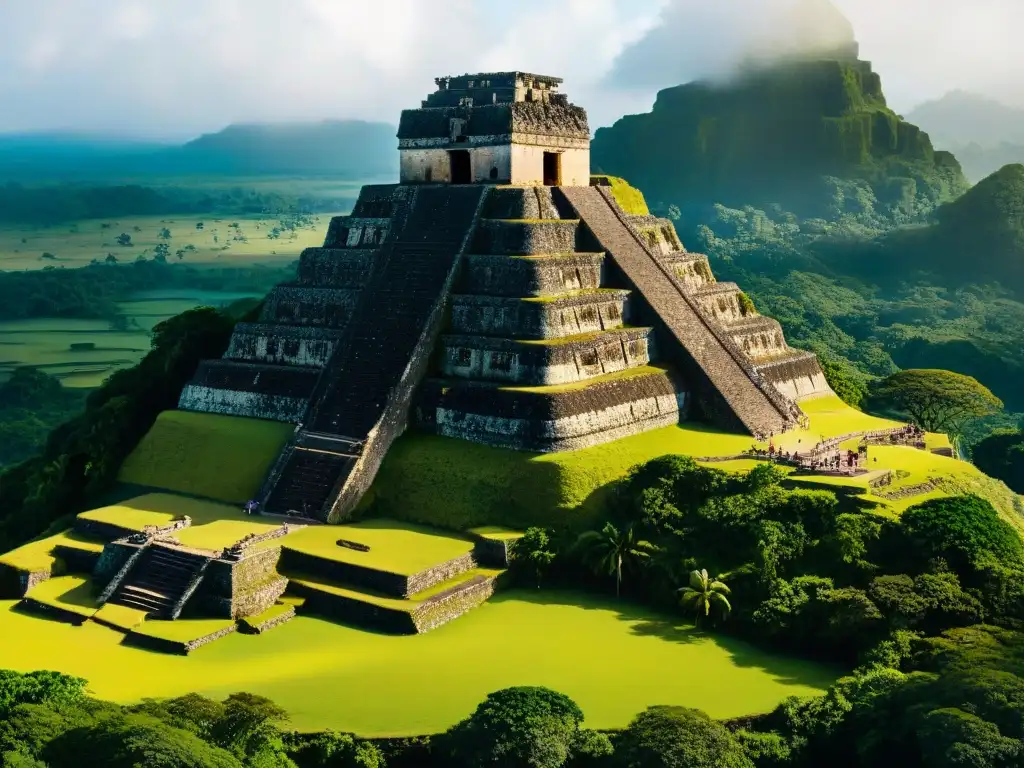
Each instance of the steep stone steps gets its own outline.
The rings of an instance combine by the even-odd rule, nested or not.
[[[485,193],[485,187],[437,185],[401,190],[413,199],[398,198],[406,208],[395,211],[391,237],[381,249],[371,280],[363,290],[351,321],[313,393],[304,431],[349,439],[359,452],[359,459],[323,461],[322,470],[335,474],[333,479],[320,478],[322,495],[316,498],[304,490],[302,500],[306,503],[321,497],[324,503],[311,516],[334,522],[348,515],[369,485],[392,440],[404,428],[413,393],[425,370],[442,321],[444,304],[451,292],[459,259],[467,245]],[[272,472],[263,493],[267,512],[288,512],[280,506],[287,497],[276,493],[277,485],[289,486],[291,473],[302,474],[310,459],[290,447]]]
[[[622,327],[628,319],[628,300],[630,291],[601,288],[569,292],[544,298],[511,298],[460,294],[452,297],[450,329],[454,334],[487,336],[531,340],[555,339]]]
[[[346,476],[358,458],[358,448],[348,441],[335,441],[335,445],[330,447],[310,444],[313,436],[307,434],[302,436],[307,445],[293,447],[287,461],[287,471],[275,485],[266,505],[267,510],[283,513],[297,513],[304,517],[316,517],[335,488],[339,478]]]
[[[529,386],[555,385],[569,383],[646,365],[653,360],[653,328],[620,328],[540,341],[512,340],[478,336],[445,335],[440,340],[440,366],[444,376],[462,379],[490,380]]]
[[[695,391],[696,398],[705,414],[721,421],[733,419],[756,436],[779,432],[797,425],[803,415],[795,404],[762,379],[733,341],[699,310],[701,299],[688,293],[683,284],[668,267],[660,263],[607,191],[599,187],[559,187],[559,191],[573,208],[598,247],[642,296],[645,310],[663,326],[674,345],[664,353],[673,353]]]
[[[108,602],[144,611],[168,619],[172,610],[180,601],[205,564],[207,559],[194,553],[154,544],[147,547],[125,579]]]

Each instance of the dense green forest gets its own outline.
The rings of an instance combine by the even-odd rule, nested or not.
[[[117,302],[126,300],[133,292],[158,289],[181,288],[212,291],[266,293],[276,284],[290,278],[294,273],[294,267],[270,267],[258,266],[197,269],[184,264],[163,263],[151,259],[119,264],[100,263],[77,269],[47,269],[35,271],[0,272],[0,320],[54,317],[98,318],[116,321],[119,315]]]
[[[199,186],[182,185],[154,187],[135,184],[119,185],[71,184],[27,185],[10,181],[0,187],[0,223],[45,225],[89,219],[125,217],[130,216],[216,213],[224,216],[269,213],[309,213],[333,211],[338,207],[337,199],[320,195],[300,195],[263,191],[240,187],[213,190]]]

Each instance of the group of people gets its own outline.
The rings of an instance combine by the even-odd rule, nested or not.
[[[896,445],[913,445],[923,447],[926,434],[924,430],[914,424],[909,424],[899,428],[866,433],[863,439],[868,442],[879,443],[886,443]]]

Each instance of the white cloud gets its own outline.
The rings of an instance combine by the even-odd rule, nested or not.
[[[664,0],[522,0],[514,8],[483,0],[448,0],[442,4],[408,0],[55,0],[7,5],[0,0],[0,104],[11,105],[0,112],[0,130],[51,128],[118,129],[122,132],[185,133],[217,129],[229,122],[356,117],[396,122],[401,108],[417,105],[433,87],[434,76],[491,68],[518,68],[565,76],[569,93],[596,81],[624,45],[644,32]]]

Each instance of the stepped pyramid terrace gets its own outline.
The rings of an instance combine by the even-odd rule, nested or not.
[[[302,252],[295,280],[272,289],[253,321],[238,323],[223,358],[201,362],[175,410],[163,413],[120,470],[119,483],[100,507],[78,515],[72,528],[0,556],[0,589],[28,611],[117,629],[126,644],[183,653],[235,631],[260,634],[305,613],[390,634],[417,634],[436,628],[487,600],[501,583],[513,541],[530,525],[583,529],[612,484],[639,463],[673,452],[741,471],[752,467],[751,446],[805,449],[828,437],[843,441],[900,425],[849,409],[831,393],[815,355],[788,347],[779,323],[761,314],[737,284],[716,281],[707,256],[687,251],[669,220],[650,215],[640,192],[621,179],[590,175],[590,128],[585,110],[570,103],[556,78],[509,71],[441,78],[420,107],[402,112],[398,133],[399,183],[364,186],[351,213],[331,220],[323,246]],[[915,453],[915,470],[900,477],[890,490],[954,470],[940,436],[927,436],[927,450],[884,448]],[[885,464],[845,480],[823,476],[819,481],[880,505],[886,497],[872,496]]]

